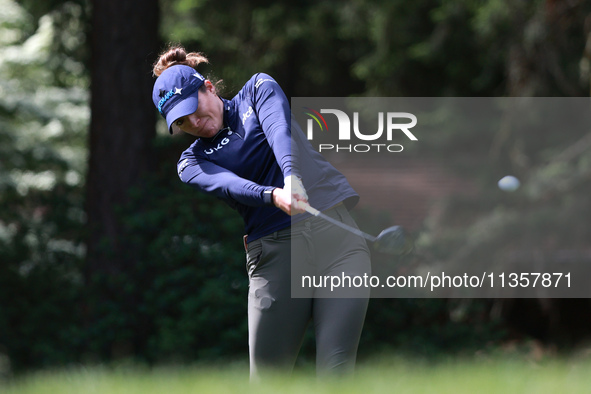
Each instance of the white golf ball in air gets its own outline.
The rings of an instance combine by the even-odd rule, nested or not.
[[[509,175],[507,175],[499,180],[498,182],[498,186],[501,190],[508,191],[513,191],[517,190],[520,186],[520,182],[516,177]]]

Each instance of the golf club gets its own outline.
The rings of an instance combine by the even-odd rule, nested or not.
[[[379,252],[397,255],[405,255],[411,252],[414,247],[414,244],[411,238],[405,236],[403,227],[399,226],[393,226],[385,229],[376,237],[362,231],[354,227],[348,225],[330,217],[307,204],[302,207],[309,213],[316,217],[319,217],[345,230],[362,237],[374,244],[374,250]]]

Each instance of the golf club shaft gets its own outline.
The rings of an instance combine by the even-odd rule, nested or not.
[[[371,242],[375,242],[377,238],[358,229],[341,222],[323,213],[312,207],[308,204],[304,204],[304,208],[306,211],[314,216],[319,217],[339,227],[352,233],[362,237]]]

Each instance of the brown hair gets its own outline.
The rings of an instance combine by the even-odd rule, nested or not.
[[[158,59],[153,66],[153,73],[156,77],[160,76],[163,71],[172,66],[177,65],[186,65],[196,69],[200,63],[209,63],[208,59],[201,53],[197,52],[191,52],[187,53],[185,49],[181,46],[176,45],[170,47],[160,55]]]
[[[198,65],[202,63],[208,64],[209,62],[205,55],[199,52],[187,52],[184,47],[177,45],[172,45],[167,49],[161,53],[158,59],[153,66],[153,73],[155,77],[159,76],[168,68],[175,65],[184,65],[192,67],[196,70]],[[218,94],[222,94],[224,89],[223,82],[222,80],[213,79],[210,77],[205,77],[212,82],[215,87]],[[199,89],[205,89],[205,85],[204,85]]]

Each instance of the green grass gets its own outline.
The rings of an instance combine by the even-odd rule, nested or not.
[[[41,372],[15,378],[0,384],[0,392],[8,394],[34,394],[45,393],[74,394],[88,394],[215,393],[340,393],[451,393],[591,393],[591,360],[546,360],[535,362],[522,359],[498,358],[493,360],[489,359],[455,360],[432,362],[389,359],[360,363],[356,375],[336,378],[316,378],[313,372],[299,370],[290,376],[276,375],[266,377],[265,381],[258,383],[249,383],[247,366],[241,365],[228,365],[224,367],[191,366],[170,368],[147,368],[126,366],[110,367],[75,368]]]

